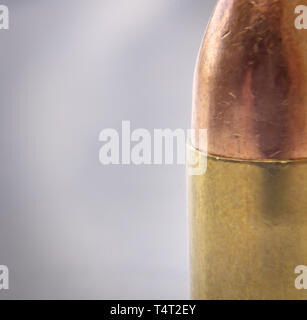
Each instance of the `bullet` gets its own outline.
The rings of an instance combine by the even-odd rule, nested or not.
[[[307,299],[307,292],[296,285],[298,276],[295,272],[297,266],[307,265],[307,50],[306,31],[295,28],[296,8],[301,4],[301,0],[220,0],[211,19],[201,47],[196,67],[193,95],[192,126],[195,131],[207,129],[207,143],[203,144],[196,135],[192,137],[189,158],[206,158],[206,171],[199,175],[188,174],[190,235],[191,291],[193,299],[233,299],[237,300],[272,299]],[[307,279],[300,278],[307,288]]]

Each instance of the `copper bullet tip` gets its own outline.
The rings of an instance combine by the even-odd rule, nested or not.
[[[295,8],[303,3],[299,0],[220,0],[211,19],[200,52],[196,68],[194,87],[192,125],[193,129],[208,129],[208,154],[230,158],[256,160],[291,160],[307,158],[307,50],[306,31],[297,29],[294,22],[296,17]],[[193,140],[193,145],[199,149],[199,141]]]

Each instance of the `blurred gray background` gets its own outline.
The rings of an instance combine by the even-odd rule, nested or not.
[[[10,8],[10,31],[0,30],[0,113],[0,133],[1,155],[0,180],[0,263],[10,268],[10,291],[0,291],[0,299],[185,299],[189,297],[188,270],[188,235],[186,201],[185,166],[104,166],[99,163],[99,150],[103,144],[98,140],[100,131],[109,127],[121,130],[122,120],[131,120],[132,129],[143,128],[150,130],[157,128],[189,128],[193,72],[198,51],[205,28],[216,1],[192,0],[0,0]]]

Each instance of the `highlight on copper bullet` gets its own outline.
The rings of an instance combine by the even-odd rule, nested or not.
[[[296,7],[302,4],[300,0],[220,0],[211,19],[202,44],[196,66],[193,95],[192,129],[207,129],[207,150],[203,150],[197,134],[192,141],[191,157],[207,157],[207,171],[200,175],[189,175],[189,194],[192,297],[196,299],[306,299],[306,294],[297,285],[296,266],[307,264],[307,67],[307,31],[295,29]]]

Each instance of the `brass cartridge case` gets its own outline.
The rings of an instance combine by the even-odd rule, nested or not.
[[[294,285],[298,276],[295,272],[296,266],[307,265],[307,32],[295,28],[296,6],[302,5],[300,0],[220,0],[211,19],[198,58],[194,81],[192,127],[197,132],[192,138],[188,154],[192,162],[206,164],[206,168],[188,174],[190,235],[191,277],[192,299],[307,299],[307,291]],[[201,129],[207,130],[207,143],[200,142],[197,133]],[[305,284],[307,290],[307,274]]]
[[[238,161],[226,159],[221,159],[209,156],[207,160],[207,168],[205,173],[201,175],[190,175],[188,179],[189,187],[190,233],[192,299],[307,299],[307,291],[295,289],[295,280],[297,276],[294,272],[296,266],[307,264],[307,161],[279,162],[266,162]],[[198,159],[206,156],[190,149],[191,157]]]

